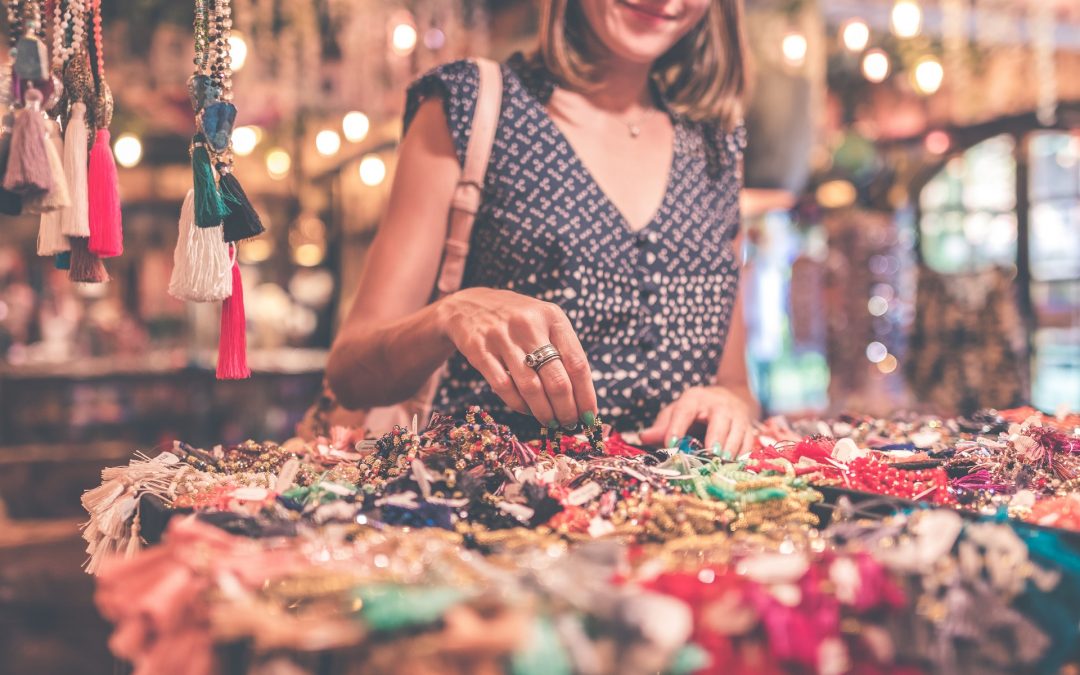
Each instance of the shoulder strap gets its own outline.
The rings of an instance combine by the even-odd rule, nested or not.
[[[461,177],[455,190],[449,216],[448,230],[437,287],[440,296],[452,293],[460,289],[463,277],[475,215],[480,206],[483,187],[492,146],[500,114],[502,95],[502,78],[500,65],[490,59],[476,58],[479,74],[479,81],[477,101],[472,120],[469,139]]]

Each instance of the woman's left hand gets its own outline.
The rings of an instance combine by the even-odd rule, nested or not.
[[[755,434],[753,424],[755,416],[748,391],[743,398],[724,386],[691,387],[672,403],[662,409],[652,426],[640,432],[640,441],[646,444],[672,446],[685,436],[694,424],[703,424],[706,428],[704,443],[706,448],[722,455],[728,455],[733,459],[752,450]]]

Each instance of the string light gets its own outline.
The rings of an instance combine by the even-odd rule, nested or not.
[[[113,150],[116,162],[123,167],[127,168],[131,168],[135,166],[140,162],[143,152],[143,148],[140,139],[136,136],[132,134],[123,134],[115,141]]]
[[[386,173],[386,166],[382,159],[376,155],[367,155],[362,158],[359,167],[359,173],[361,180],[365,185],[373,187],[379,185],[385,179]]]
[[[899,38],[912,38],[920,33],[922,20],[922,11],[918,3],[913,0],[897,0],[891,11],[891,25],[893,33]]]
[[[884,315],[888,312],[889,306],[888,300],[883,297],[878,295],[873,295],[868,302],[868,311],[873,316],[879,317]]]
[[[874,341],[869,343],[866,349],[866,356],[869,361],[876,364],[882,362],[888,355],[888,351],[885,345],[878,341]]]
[[[941,63],[935,57],[927,56],[919,60],[912,72],[912,78],[913,84],[918,92],[925,95],[929,95],[935,93],[941,86],[944,76],[944,70]]]
[[[414,50],[418,37],[415,21],[412,14],[406,10],[399,10],[390,19],[390,43],[392,51],[401,56],[406,56]]]
[[[874,83],[879,83],[883,81],[888,77],[891,67],[888,55],[883,51],[879,49],[875,49],[867,52],[864,57],[862,63],[862,71],[867,80]]]
[[[891,354],[887,354],[877,365],[878,370],[883,374],[889,374],[895,371],[898,366],[898,361],[895,356]]]
[[[864,20],[856,18],[848,21],[843,24],[841,30],[841,35],[842,41],[846,49],[853,52],[860,52],[868,46],[870,35],[870,28]]]
[[[794,66],[798,66],[803,64],[807,55],[808,47],[807,40],[805,36],[798,32],[793,31],[786,34],[783,39],[781,46],[783,55],[786,62]]]
[[[324,156],[331,156],[337,153],[341,145],[341,139],[339,135],[336,131],[329,129],[325,129],[318,132],[315,141],[317,151]]]
[[[942,130],[935,130],[928,133],[924,140],[924,146],[929,153],[937,155],[941,155],[948,151],[951,144],[950,136]]]
[[[242,126],[234,129],[231,137],[232,141],[232,148],[234,153],[239,156],[245,156],[249,155],[253,152],[259,141],[261,136],[260,130],[256,127],[250,126]]]
[[[351,111],[344,116],[342,122],[342,126],[344,134],[347,140],[351,142],[358,142],[363,140],[368,134],[370,127],[370,121],[367,115],[358,111]]]
[[[231,58],[231,67],[234,72],[240,71],[244,67],[248,53],[248,47],[246,41],[242,35],[234,31],[228,39],[229,49],[229,55]]]
[[[268,172],[272,178],[279,180],[285,177],[291,169],[291,157],[288,152],[280,148],[274,148],[266,155],[266,165]]]

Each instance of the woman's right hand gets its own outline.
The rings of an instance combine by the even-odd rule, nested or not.
[[[591,426],[598,407],[588,359],[567,316],[559,306],[510,291],[476,287],[459,291],[441,300],[437,316],[440,330],[481,374],[499,397],[513,410],[531,415],[549,426],[555,421],[569,429],[580,421]],[[555,346],[563,358],[548,362],[536,371],[525,364],[526,355],[549,343]]]

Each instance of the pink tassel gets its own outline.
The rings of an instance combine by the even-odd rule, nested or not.
[[[223,301],[220,329],[217,371],[217,378],[223,380],[248,378],[251,374],[247,364],[246,318],[244,304],[242,278],[238,264],[234,261],[232,269],[232,294]]]
[[[52,187],[52,173],[46,152],[47,132],[41,112],[42,93],[35,89],[31,89],[25,94],[26,105],[24,110],[18,114],[13,127],[10,150],[3,185],[4,189],[26,196],[30,196],[49,191]]]
[[[123,253],[122,220],[117,170],[110,144],[110,134],[108,129],[99,129],[89,158],[88,183],[89,221],[90,227],[89,250],[100,258],[116,257]]]

